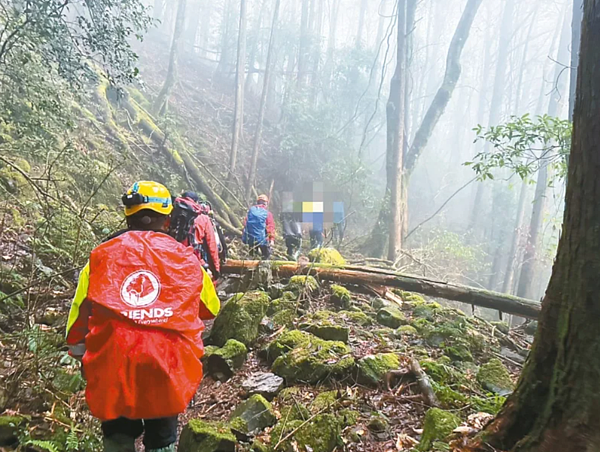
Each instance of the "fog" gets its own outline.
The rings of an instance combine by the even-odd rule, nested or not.
[[[156,23],[142,43],[135,45],[140,57],[140,78],[143,90],[157,97],[164,90],[170,113],[175,118],[183,116],[197,124],[196,130],[180,131],[185,139],[208,150],[202,163],[219,175],[244,204],[257,192],[273,190],[273,210],[281,209],[281,194],[307,182],[327,182],[343,195],[347,216],[345,253],[393,258],[400,270],[539,299],[547,284],[562,222],[565,154],[553,127],[550,135],[531,137],[520,154],[514,138],[523,127],[481,140],[490,127],[505,125],[527,114],[535,125],[540,114],[564,120],[569,119],[572,55],[572,2],[541,0],[522,2],[514,0],[282,0],[275,21],[276,0],[158,0],[148,4]],[[396,198],[389,199],[390,185],[390,89],[398,61],[398,42],[404,47],[401,71],[402,107],[400,140],[404,165],[398,172],[408,207],[399,201],[402,219],[397,223],[388,218]],[[427,140],[409,168],[419,129]],[[398,18],[406,21],[404,39],[398,39]],[[401,230],[394,245],[387,238],[393,228]],[[469,23],[465,8],[469,8],[473,17]],[[253,171],[253,154],[258,160]]]

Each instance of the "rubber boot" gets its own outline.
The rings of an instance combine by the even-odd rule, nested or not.
[[[126,435],[120,434],[115,434],[108,437],[104,437],[103,440],[104,452],[135,452],[135,438]]]
[[[146,449],[147,452],[175,452],[176,450],[175,443],[172,443],[171,445],[158,449]]]

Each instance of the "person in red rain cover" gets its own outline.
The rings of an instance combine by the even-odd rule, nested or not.
[[[192,250],[165,233],[172,208],[172,200],[167,188],[155,182],[137,182],[123,198],[128,228],[94,249],[86,266],[82,272],[67,324],[67,341],[71,355],[81,360],[87,382],[86,399],[92,414],[102,421],[104,450],[108,452],[135,452],[135,439],[144,433],[146,451],[175,451],[178,417],[187,407],[198,387],[203,375],[200,359],[204,353],[201,335],[204,329],[203,320],[214,318],[221,307],[212,282],[200,265]]]
[[[220,272],[220,263],[218,246],[216,240],[216,236],[213,224],[209,216],[209,210],[204,204],[200,204],[198,195],[194,192],[188,191],[182,194],[182,198],[190,203],[193,203],[194,208],[200,213],[194,221],[194,235],[197,248],[195,248],[197,255],[205,269],[209,269],[214,280],[218,279]]]

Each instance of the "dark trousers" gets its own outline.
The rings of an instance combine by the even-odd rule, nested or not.
[[[323,246],[323,242],[324,238],[323,233],[322,231],[318,231],[310,230],[310,235],[311,249],[314,249]]]
[[[143,443],[146,449],[158,449],[166,447],[176,442],[177,438],[178,416],[164,418],[143,420],[133,420],[124,418],[103,422],[101,426],[103,434],[107,438],[117,434],[124,435],[135,439],[144,433]]]
[[[250,248],[250,254],[253,256],[257,255],[260,252],[264,260],[268,260],[271,255],[271,247],[267,244],[262,245],[251,237],[250,237],[248,241],[248,245]]]
[[[302,244],[302,238],[297,236],[287,235],[285,238],[286,245],[288,258],[291,260],[297,260]]]

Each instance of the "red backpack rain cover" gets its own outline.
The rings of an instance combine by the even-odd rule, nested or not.
[[[198,260],[192,249],[181,244],[166,234],[144,231],[130,231],[99,246],[90,255],[90,280],[87,299],[92,302],[93,310],[90,320],[83,363],[87,379],[86,399],[92,414],[103,421],[124,417],[131,419],[148,419],[173,416],[184,411],[195,393],[202,378],[202,366],[199,360],[204,352],[201,337],[204,326],[198,317],[203,276]]]

